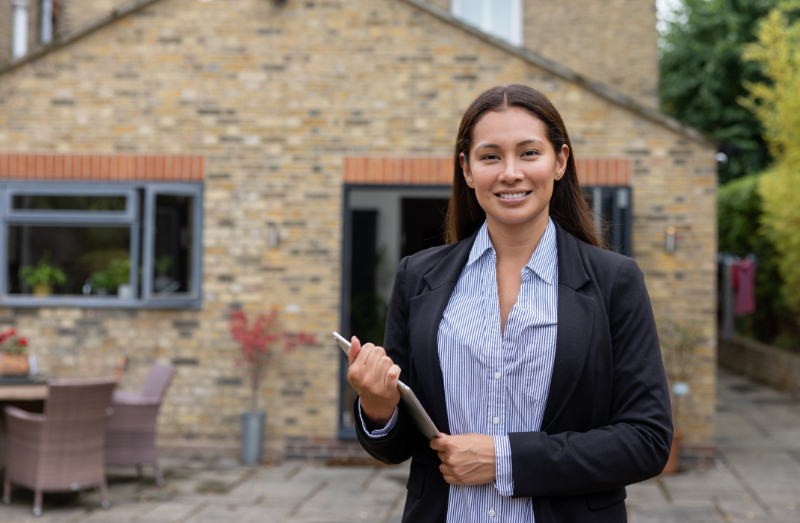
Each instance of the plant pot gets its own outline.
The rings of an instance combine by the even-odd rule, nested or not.
[[[265,418],[265,412],[248,412],[242,413],[240,418],[241,424],[241,460],[244,465],[256,465],[260,463],[262,453]]]
[[[157,276],[154,280],[154,289],[156,292],[160,292],[167,288],[172,282],[172,278],[165,276]]]
[[[682,429],[676,429],[674,433],[669,459],[662,473],[663,474],[673,474],[678,472],[679,467],[681,442],[684,435]]]
[[[31,358],[26,354],[12,354],[0,353],[0,375],[11,376],[25,376],[31,373]]]
[[[117,288],[117,294],[118,298],[123,299],[130,299],[133,297],[132,286],[126,283],[127,284],[119,284]]]
[[[42,296],[40,297],[50,296],[52,293],[52,286],[48,285],[34,285],[32,289],[33,296]]]

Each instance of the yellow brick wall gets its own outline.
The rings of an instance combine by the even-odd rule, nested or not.
[[[578,73],[596,81],[600,81],[633,98],[654,107],[658,105],[659,72],[657,51],[656,8],[654,0],[609,0],[597,1],[575,0],[523,0],[523,46],[549,59],[556,61]],[[429,0],[429,3],[449,12],[451,8],[451,0]]]
[[[125,0],[61,0],[54,2],[54,9],[57,14],[53,30],[55,35],[82,28],[87,24],[108,14],[115,8],[125,4]],[[0,0],[0,64],[12,58],[13,18],[12,0]],[[40,8],[40,0],[28,0],[29,14],[28,51],[32,50],[41,45],[40,40],[41,29]]]
[[[124,0],[60,0],[61,10],[58,22],[58,32],[66,32],[79,29],[85,25],[108,14],[115,8],[128,3]]]
[[[4,62],[10,59],[12,55],[13,35],[13,10],[11,0],[0,0],[0,63]]]
[[[12,59],[13,45],[13,10],[12,0],[0,0],[0,63]],[[39,4],[38,0],[28,0],[28,49],[30,50],[39,45],[40,27]]]
[[[695,357],[692,404],[684,421],[691,446],[711,446],[713,439],[714,397],[715,166],[712,147],[701,145],[524,62],[398,0],[289,1],[283,9],[263,0],[165,0],[4,76],[0,80],[0,149],[4,151],[201,154],[206,156],[203,305],[199,311],[123,311],[61,308],[0,310],[0,323],[17,324],[40,357],[43,370],[65,376],[110,372],[117,354],[129,354],[133,363],[128,383],[140,381],[149,360],[196,359],[196,365],[181,365],[160,417],[162,441],[205,442],[235,447],[239,413],[247,408],[248,387],[229,384],[243,373],[235,364],[238,349],[227,333],[227,318],[232,304],[253,312],[279,306],[284,329],[315,332],[321,344],[299,350],[276,363],[264,381],[260,399],[268,414],[267,434],[276,448],[285,436],[336,437],[338,413],[339,351],[327,338],[339,325],[342,224],[342,160],[349,155],[449,157],[460,115],[485,87],[521,81],[545,92],[561,110],[572,136],[576,155],[620,157],[633,159],[634,253],[644,272],[658,319],[685,318],[698,322],[706,338]],[[665,254],[663,247],[666,226],[683,226],[677,254]],[[278,223],[282,241],[277,249],[268,248],[266,222]]]
[[[538,0],[525,0],[523,9],[524,25],[524,45],[548,58],[556,61],[591,79],[599,81],[641,102],[657,108],[659,76],[657,49],[656,8],[654,0],[606,0],[602,2],[588,2],[580,0],[565,0],[546,2]]]

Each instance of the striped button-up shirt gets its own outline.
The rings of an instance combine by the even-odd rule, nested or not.
[[[513,491],[512,465],[508,432],[539,431],[549,389],[555,353],[557,326],[557,252],[554,223],[549,220],[546,230],[535,251],[521,273],[522,284],[502,335],[496,272],[497,257],[484,222],[440,322],[437,343],[444,384],[449,427],[452,435],[474,433],[494,436],[497,480],[489,485],[450,486],[447,523],[522,523],[535,521],[530,498],[511,498]],[[380,437],[393,429],[397,416],[397,411],[385,428],[369,435]]]

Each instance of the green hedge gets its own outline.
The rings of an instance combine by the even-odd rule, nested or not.
[[[755,285],[756,305],[756,313],[737,318],[737,330],[740,334],[768,343],[789,348],[800,348],[800,340],[797,335],[800,331],[793,315],[782,296],[780,289],[783,281],[778,271],[777,254],[774,246],[762,229],[762,207],[763,203],[758,191],[759,175],[750,175],[719,186],[718,196],[719,251],[743,257],[752,252],[758,259],[758,266]]]

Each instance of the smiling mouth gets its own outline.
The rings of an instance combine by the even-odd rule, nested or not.
[[[497,196],[502,199],[518,199],[528,195],[532,191],[527,191],[527,192],[505,193],[498,193]]]

